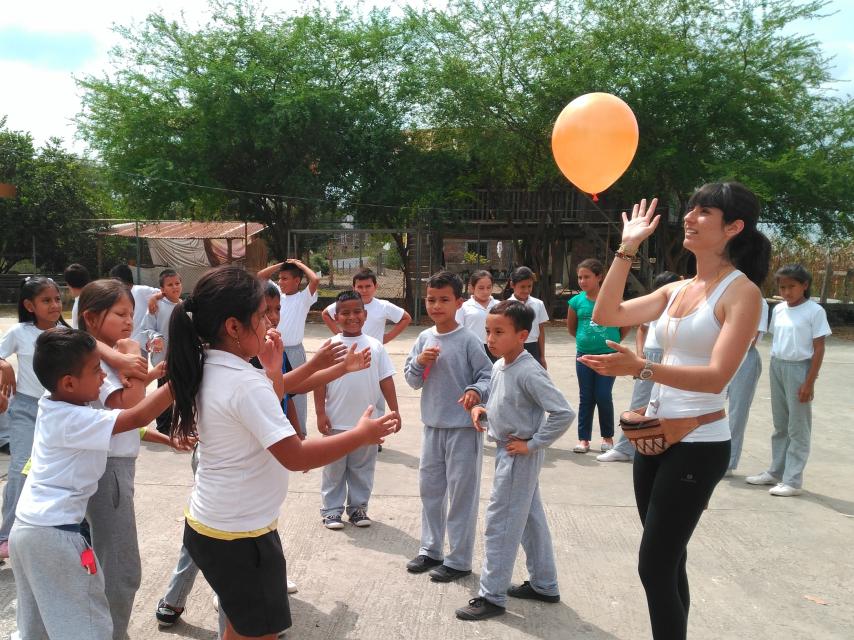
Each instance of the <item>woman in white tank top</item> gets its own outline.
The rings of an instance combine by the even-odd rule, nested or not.
[[[770,243],[756,228],[760,206],[756,196],[739,182],[705,184],[690,198],[684,220],[685,238],[682,246],[696,257],[697,275],[693,279],[669,285],[641,297],[623,302],[622,293],[631,263],[640,245],[658,226],[657,199],[634,206],[630,219],[623,213],[624,226],[622,244],[602,286],[593,315],[594,322],[609,326],[628,326],[656,320],[656,335],[665,355],[660,364],[648,362],[623,345],[611,344],[617,353],[582,357],[584,363],[605,375],[634,375],[655,382],[646,414],[664,417],[698,417],[725,409],[727,389],[755,335],[761,309],[761,295],[757,286],[767,275]],[[660,455],[636,454],[633,471],[636,501],[644,530],[639,553],[639,572],[646,592],[654,640],[685,640],[690,602],[686,569],[687,545],[715,487],[727,470],[730,452],[729,420],[725,417],[699,426]]]

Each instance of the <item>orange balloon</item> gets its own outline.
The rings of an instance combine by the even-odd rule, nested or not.
[[[563,174],[582,191],[596,195],[612,185],[629,167],[636,151],[639,137],[638,124],[630,107],[618,97],[605,93],[589,93],[576,98],[565,107],[556,120],[552,135],[552,150],[557,164]]]

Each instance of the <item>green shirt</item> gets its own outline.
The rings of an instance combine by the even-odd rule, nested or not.
[[[578,320],[576,335],[576,344],[578,353],[587,354],[599,354],[610,353],[614,351],[605,344],[605,339],[620,343],[620,328],[600,326],[591,320],[595,302],[588,299],[586,292],[582,292],[569,300],[568,304],[576,313]]]

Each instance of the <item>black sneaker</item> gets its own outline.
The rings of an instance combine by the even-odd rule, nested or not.
[[[443,564],[430,571],[429,575],[432,581],[439,582],[450,582],[469,575],[471,574],[471,570],[457,570]]]
[[[322,521],[324,526],[328,529],[335,530],[339,530],[344,528],[344,524],[340,515],[328,515],[323,517]]]
[[[475,621],[483,620],[501,615],[505,613],[506,609],[495,604],[483,598],[479,597],[470,600],[467,606],[456,610],[456,617],[462,620]]]
[[[358,527],[370,527],[372,522],[363,509],[358,509],[349,514],[349,519],[350,523]]]
[[[511,586],[507,591],[507,595],[516,598],[537,600],[548,603],[557,603],[561,600],[559,595],[546,595],[536,591],[531,585],[529,581],[524,581],[520,586]]]
[[[421,554],[406,563],[406,567],[409,572],[414,573],[422,573],[427,571],[434,567],[442,564],[442,560],[436,560],[426,555]]]
[[[160,599],[155,613],[158,623],[162,626],[172,626],[179,620],[183,612],[183,608],[180,611],[167,604],[164,599]]]

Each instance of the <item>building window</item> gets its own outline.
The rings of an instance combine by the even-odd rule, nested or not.
[[[488,241],[467,241],[465,250],[467,254],[478,254],[484,258],[484,259],[488,259],[489,255],[488,248]]]

